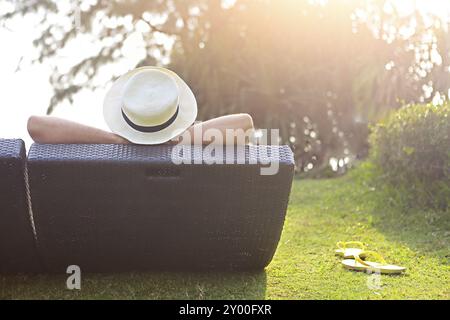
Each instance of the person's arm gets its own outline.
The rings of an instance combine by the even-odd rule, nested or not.
[[[129,143],[129,141],[113,133],[60,118],[47,116],[31,116],[28,121],[27,128],[30,135],[35,142],[49,144],[73,144],[77,143],[82,144],[122,144]]]
[[[76,143],[85,144],[125,144],[131,142],[113,133],[67,120],[59,118],[47,116],[33,116],[29,118],[27,127],[30,135],[34,141],[38,143],[55,144],[72,144]],[[194,133],[197,129],[201,129],[203,134],[201,143],[206,144],[212,142],[205,135],[208,129],[213,129],[217,132],[221,133],[223,137],[223,143],[227,143],[226,138],[226,129],[246,131],[253,128],[253,122],[251,116],[247,114],[233,114],[212,119],[195,124],[186,130],[194,138]],[[170,141],[174,143],[178,142],[178,137]],[[193,143],[193,140],[187,143]]]
[[[239,114],[233,114],[219,117],[195,124],[185,131],[190,135],[192,142],[194,138],[194,134],[197,130],[202,132],[202,144],[209,144],[215,140],[208,137],[207,131],[211,129],[210,134],[214,136],[218,134],[222,135],[222,144],[231,144],[235,143],[239,144],[243,144],[247,143],[249,131],[255,130],[252,117],[248,114],[243,113]],[[230,130],[233,135],[232,141],[227,141],[231,137],[227,137],[227,130]],[[182,143],[193,143],[189,141],[182,141]],[[173,140],[176,141],[180,138],[178,137]]]

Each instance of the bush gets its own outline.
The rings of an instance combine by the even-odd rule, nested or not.
[[[421,105],[408,105],[395,112],[391,113],[386,119],[372,128],[373,132],[370,137],[371,151],[370,157],[381,174],[380,180],[388,182],[394,188],[395,192],[401,195],[401,200],[413,205],[445,209],[449,207],[450,197],[450,104],[448,103],[443,106]]]

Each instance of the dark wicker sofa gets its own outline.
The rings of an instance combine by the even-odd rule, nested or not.
[[[214,154],[215,159],[228,157],[227,164],[210,164],[213,157],[202,147],[186,147],[182,150],[190,162],[179,164],[173,162],[174,146],[96,145],[47,145],[33,144],[30,149],[27,163],[32,212],[39,256],[46,271],[63,273],[68,265],[77,264],[83,271],[100,272],[139,270],[241,270],[262,269],[271,261],[277,246],[283,226],[294,171],[293,156],[288,146],[247,146],[240,152]],[[25,215],[13,210],[15,202],[25,207],[24,197],[19,199],[17,194],[25,194],[25,186],[11,180],[6,185],[15,184],[19,190],[14,192],[14,201],[0,200],[1,208],[9,213],[1,215],[2,222],[7,217]],[[267,160],[279,162],[278,174],[261,176],[261,169]],[[20,229],[31,230],[29,220],[21,219]]]
[[[0,139],[0,272],[7,273],[14,272],[29,272],[40,271],[39,263],[37,257],[36,244],[32,228],[31,217],[27,199],[26,172],[26,154],[24,142],[20,140]]]

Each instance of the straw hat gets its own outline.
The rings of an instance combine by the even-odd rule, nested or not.
[[[104,102],[103,110],[105,120],[111,131],[136,144],[160,144],[168,141],[182,133],[193,124],[197,115],[197,105],[195,97],[188,85],[175,73],[164,68],[146,66],[130,71],[117,79],[107,93]]]

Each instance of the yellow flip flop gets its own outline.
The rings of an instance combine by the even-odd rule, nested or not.
[[[366,257],[370,256],[374,257],[381,262],[363,261],[359,255],[355,255],[353,259],[346,259],[342,261],[343,266],[348,269],[356,271],[367,271],[384,274],[400,274],[406,270],[406,268],[400,266],[387,264],[382,256],[376,252],[372,251],[364,251]]]
[[[351,241],[345,242],[341,241],[336,244],[338,248],[335,252],[338,256],[342,257],[345,259],[353,259],[355,255],[361,258],[365,258],[365,246],[362,242],[356,241]]]

